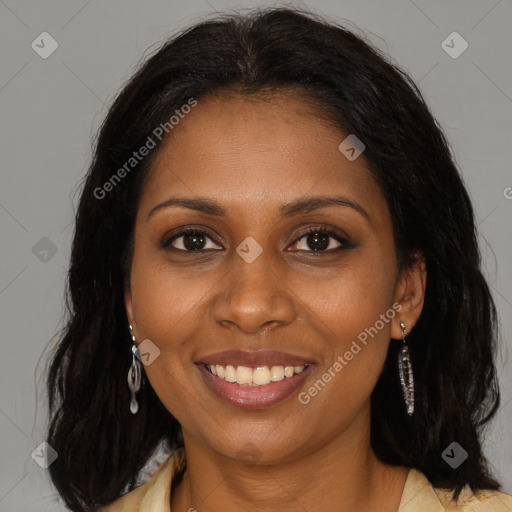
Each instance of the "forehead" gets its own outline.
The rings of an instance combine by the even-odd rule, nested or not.
[[[305,196],[339,193],[366,204],[369,210],[387,208],[382,194],[368,167],[363,155],[350,162],[337,148],[349,134],[323,119],[313,103],[308,101],[301,95],[279,93],[263,99],[232,95],[203,99],[176,124],[165,140],[152,166],[141,199],[140,207],[141,213],[147,212],[157,203],[165,200],[170,195],[213,197],[220,203],[229,206],[234,213],[243,215],[244,209],[258,207],[269,212],[283,203]]]

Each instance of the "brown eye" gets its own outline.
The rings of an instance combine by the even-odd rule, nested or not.
[[[214,246],[218,247],[207,234],[206,232],[194,229],[188,229],[180,232],[163,242],[162,247],[167,247],[172,246],[173,249],[185,252],[194,252],[214,249],[215,247],[207,246],[210,241]]]
[[[293,244],[299,246],[295,250],[310,252],[335,252],[342,249],[350,247],[351,245],[347,236],[331,229],[314,227],[309,229],[298,239]]]

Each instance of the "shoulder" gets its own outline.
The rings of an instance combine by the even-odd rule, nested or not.
[[[459,497],[456,503],[452,500],[452,492],[441,489],[434,489],[440,501],[447,511],[476,512],[508,512],[512,511],[512,496],[502,492],[490,490],[477,490],[473,491],[467,486]]]
[[[173,481],[178,473],[183,470],[185,464],[184,451],[182,448],[173,452],[153,474],[149,480],[135,489],[122,496],[109,505],[101,509],[101,512],[168,512],[170,509],[170,494]]]
[[[470,512],[512,512],[512,496],[498,491],[484,490],[478,490],[472,491],[468,486],[463,490],[457,501],[453,501],[453,493],[448,490],[433,487],[424,474],[417,470],[411,469],[408,476],[398,512],[416,512],[420,510],[424,512],[443,512],[447,511]]]

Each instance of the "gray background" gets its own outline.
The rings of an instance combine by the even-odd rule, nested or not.
[[[30,455],[43,439],[46,410],[43,382],[44,360],[41,355],[59,326],[64,310],[63,293],[73,226],[71,222],[77,186],[88,165],[91,154],[91,140],[115,94],[148,48],[172,33],[214,11],[271,5],[275,2],[213,0],[171,1],[26,1],[0,0],[1,48],[0,102],[3,122],[1,139],[2,185],[0,196],[0,223],[2,235],[0,282],[1,331],[0,460],[0,511],[20,511],[64,510],[48,480],[47,472],[34,462]],[[503,342],[498,363],[504,401],[497,418],[489,430],[484,448],[506,491],[512,492],[512,442],[509,430],[512,419],[512,376],[509,354],[512,329],[511,220],[512,199],[511,150],[512,69],[510,63],[512,4],[511,0],[449,1],[396,0],[390,1],[323,0],[314,3],[300,4],[338,21],[351,20],[376,45],[390,54],[416,80],[448,138],[474,201],[486,274],[492,287],[502,321]],[[456,59],[448,55],[440,44],[455,30],[470,44],[467,50]],[[30,46],[46,30],[60,45],[52,55],[43,60]]]

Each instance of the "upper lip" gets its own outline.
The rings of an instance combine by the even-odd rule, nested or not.
[[[308,364],[315,364],[312,360],[306,357],[274,350],[244,351],[246,350],[230,350],[226,351],[209,354],[200,358],[196,364],[219,365],[223,366],[228,365],[239,365],[251,367],[264,366],[302,366]]]

